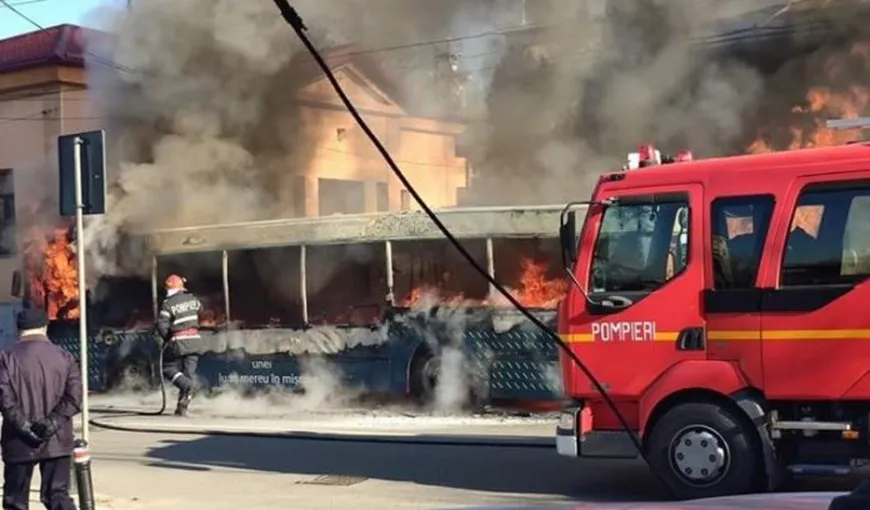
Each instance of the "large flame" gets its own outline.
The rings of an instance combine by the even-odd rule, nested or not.
[[[543,263],[527,257],[522,259],[520,264],[521,270],[516,289],[510,289],[512,296],[525,307],[534,308],[554,308],[567,291],[568,287],[567,281],[558,278],[550,280],[547,276],[547,266]],[[411,290],[407,297],[401,302],[401,306],[412,307],[436,302],[448,306],[489,306],[502,307],[511,305],[500,294],[493,294],[488,299],[479,300],[469,299],[461,294],[448,295],[432,285],[424,285]]]
[[[79,317],[78,276],[75,253],[71,243],[69,231],[63,228],[57,228],[47,235],[32,235],[24,256],[29,286],[29,297],[33,306],[44,307],[50,319],[75,319]]]
[[[854,85],[842,91],[834,92],[828,87],[815,87],[810,89],[806,96],[805,104],[793,107],[792,112],[795,120],[788,128],[791,137],[782,148],[786,150],[791,150],[841,145],[862,139],[860,130],[828,130],[824,123],[829,119],[855,119],[865,113],[870,102],[870,88]],[[774,151],[771,141],[766,137],[760,136],[753,141],[746,150],[750,153],[761,153]]]

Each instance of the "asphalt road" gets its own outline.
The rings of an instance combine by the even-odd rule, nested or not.
[[[452,446],[373,443],[121,432],[91,428],[94,482],[101,510],[174,510],[184,506],[214,510],[290,508],[304,510],[347,508],[409,509],[442,509],[486,505],[515,505],[572,502],[628,502],[664,500],[665,494],[642,464],[632,461],[584,461],[561,458],[550,448]],[[826,483],[794,487],[801,490],[841,490],[843,485]]]
[[[637,501],[663,498],[663,494],[652,477],[636,462],[581,462],[560,458],[551,449],[449,446],[394,445],[285,439],[184,436],[117,432],[91,428],[95,492],[110,497],[100,510],[173,509],[192,504],[212,510],[247,508],[296,508],[313,510],[343,508],[416,509],[456,508],[476,505],[574,501]]]

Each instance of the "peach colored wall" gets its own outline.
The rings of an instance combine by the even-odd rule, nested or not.
[[[59,135],[70,131],[62,120],[64,111],[63,90],[69,88],[81,88],[85,77],[83,71],[76,69],[52,68],[37,69],[0,75],[0,169],[12,169],[16,207],[16,234],[19,246],[16,255],[0,258],[0,302],[15,301],[10,291],[13,271],[22,268],[21,247],[22,235],[28,230],[28,223],[36,220],[30,213],[39,203],[56,203],[58,189],[56,140]],[[50,209],[49,214],[55,214],[56,209]]]

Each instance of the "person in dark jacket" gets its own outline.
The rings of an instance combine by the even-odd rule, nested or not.
[[[69,493],[71,460],[74,444],[73,417],[80,412],[82,403],[82,382],[78,365],[70,353],[50,342],[46,335],[48,321],[46,313],[40,309],[23,309],[16,318],[21,339],[7,351],[0,353],[0,411],[3,417],[0,447],[4,464],[3,509],[24,510],[28,508],[31,481],[34,467],[39,465],[41,478],[40,499],[48,510],[76,510]]]
[[[194,354],[185,354],[182,344],[200,339],[199,326],[199,314],[202,309],[202,302],[185,288],[186,279],[174,274],[165,279],[166,296],[161,305],[157,320],[157,328],[159,336],[167,343],[164,352],[164,375],[179,391],[175,416],[186,416],[193,395],[198,356]]]

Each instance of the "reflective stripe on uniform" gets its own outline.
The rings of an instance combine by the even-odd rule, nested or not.
[[[181,324],[187,322],[193,321],[198,319],[198,315],[189,315],[189,316],[178,318],[174,320],[172,324],[175,325]]]

